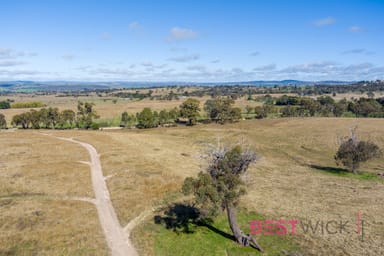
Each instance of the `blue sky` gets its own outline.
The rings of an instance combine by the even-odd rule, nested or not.
[[[227,0],[141,1],[93,0],[32,0],[1,0],[0,5],[0,80],[23,80],[126,81],[180,81],[203,82],[294,79],[307,80],[365,80],[384,79],[384,1],[365,0],[327,1]]]

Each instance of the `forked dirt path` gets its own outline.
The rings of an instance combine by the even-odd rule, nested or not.
[[[88,152],[91,158],[91,162],[89,163],[91,170],[92,183],[95,195],[95,201],[100,223],[106,238],[108,245],[111,250],[113,256],[137,256],[138,254],[129,239],[129,230],[125,231],[121,226],[119,222],[111,201],[109,193],[103,174],[99,156],[95,148],[88,143],[77,141],[71,138],[66,138],[53,136],[53,137],[78,144],[85,148]]]

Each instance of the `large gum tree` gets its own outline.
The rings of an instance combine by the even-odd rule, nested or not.
[[[257,158],[255,152],[240,145],[228,147],[220,145],[211,149],[206,156],[208,163],[206,170],[199,173],[196,178],[190,177],[185,179],[182,190],[185,195],[193,194],[197,203],[203,212],[210,216],[215,216],[222,210],[226,211],[229,225],[237,243],[244,246],[252,244],[257,249],[262,251],[255,238],[249,235],[243,233],[238,224],[236,216],[236,210],[240,197],[246,193],[246,188],[243,180],[243,176],[247,171],[251,163],[255,162]]]

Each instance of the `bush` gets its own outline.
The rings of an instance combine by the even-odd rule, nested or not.
[[[7,101],[0,101],[0,109],[9,109],[11,107],[9,102]]]
[[[93,130],[99,130],[100,129],[100,125],[97,123],[92,123],[91,128]]]
[[[4,115],[0,113],[0,129],[6,129],[7,127],[7,125],[6,120]]]
[[[337,164],[341,163],[345,166],[352,172],[357,175],[357,170],[361,162],[365,162],[371,159],[380,157],[382,153],[379,147],[375,143],[368,141],[361,141],[357,140],[355,133],[355,128],[351,130],[351,137],[343,141],[340,146],[334,158],[335,158]]]

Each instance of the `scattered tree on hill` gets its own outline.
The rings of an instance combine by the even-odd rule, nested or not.
[[[126,127],[127,127],[129,115],[127,112],[123,112],[121,116],[121,126]]]
[[[26,112],[18,115],[13,116],[11,124],[14,126],[18,126],[21,125],[23,129],[28,129],[30,127],[31,121],[31,114],[30,112]]]
[[[31,127],[34,129],[40,129],[41,124],[42,120],[41,116],[41,111],[39,111],[32,109],[30,112],[30,117]]]
[[[7,125],[5,117],[1,112],[0,115],[0,129],[6,129],[7,127]]]
[[[72,110],[63,110],[59,115],[59,124],[61,128],[65,128],[66,126],[70,128],[72,128],[75,122],[76,118],[76,113]]]
[[[156,127],[155,118],[153,113],[151,109],[149,108],[144,108],[141,112],[137,114],[137,123],[138,121],[137,127],[140,128],[151,128]]]
[[[232,98],[215,97],[217,98],[207,100],[204,106],[204,109],[207,113],[210,119],[222,124],[229,121],[231,122],[240,120],[241,118],[241,110],[238,108],[234,108],[233,106],[235,102]]]
[[[11,108],[10,103],[7,101],[0,101],[0,109],[7,109]]]
[[[351,136],[343,141],[340,146],[335,156],[335,159],[337,164],[341,163],[345,166],[352,172],[357,175],[357,171],[361,162],[365,162],[371,159],[381,157],[382,153],[379,147],[375,143],[368,141],[361,141],[357,139],[355,131],[356,131],[356,127],[351,130]]]
[[[178,108],[176,107],[172,109],[168,112],[169,118],[172,122],[176,122],[177,120],[180,116],[180,112]]]
[[[121,121],[121,126],[124,127],[129,127],[135,125],[136,121],[136,116],[133,114],[128,114],[127,112],[123,112],[122,114]]]
[[[249,245],[249,242],[253,242],[254,246],[260,250],[262,249],[254,238],[249,235],[245,235],[241,230],[237,222],[236,214],[236,210],[240,197],[246,193],[245,184],[242,177],[246,172],[250,164],[256,161],[256,155],[254,151],[246,149],[242,146],[238,145],[231,147],[220,146],[212,148],[205,158],[208,160],[208,166],[206,172],[200,172],[197,178],[188,177],[184,181],[182,189],[184,195],[193,194],[197,204],[201,207],[201,211],[210,217],[217,215],[220,211],[225,210],[227,214],[228,222],[237,243]]]
[[[47,110],[47,117],[46,124],[48,128],[50,128],[54,129],[59,121],[59,112],[58,108],[54,108],[50,107]]]
[[[180,116],[188,119],[188,125],[195,125],[199,116],[200,106],[199,108],[200,103],[197,99],[189,98],[180,105]]]
[[[96,112],[93,108],[94,107],[94,103],[90,103],[86,102],[84,103],[80,101],[78,103],[77,110],[78,108],[77,117],[77,124],[79,128],[83,128],[87,129],[91,128],[93,122],[93,118],[94,119],[100,118],[99,117]]]

